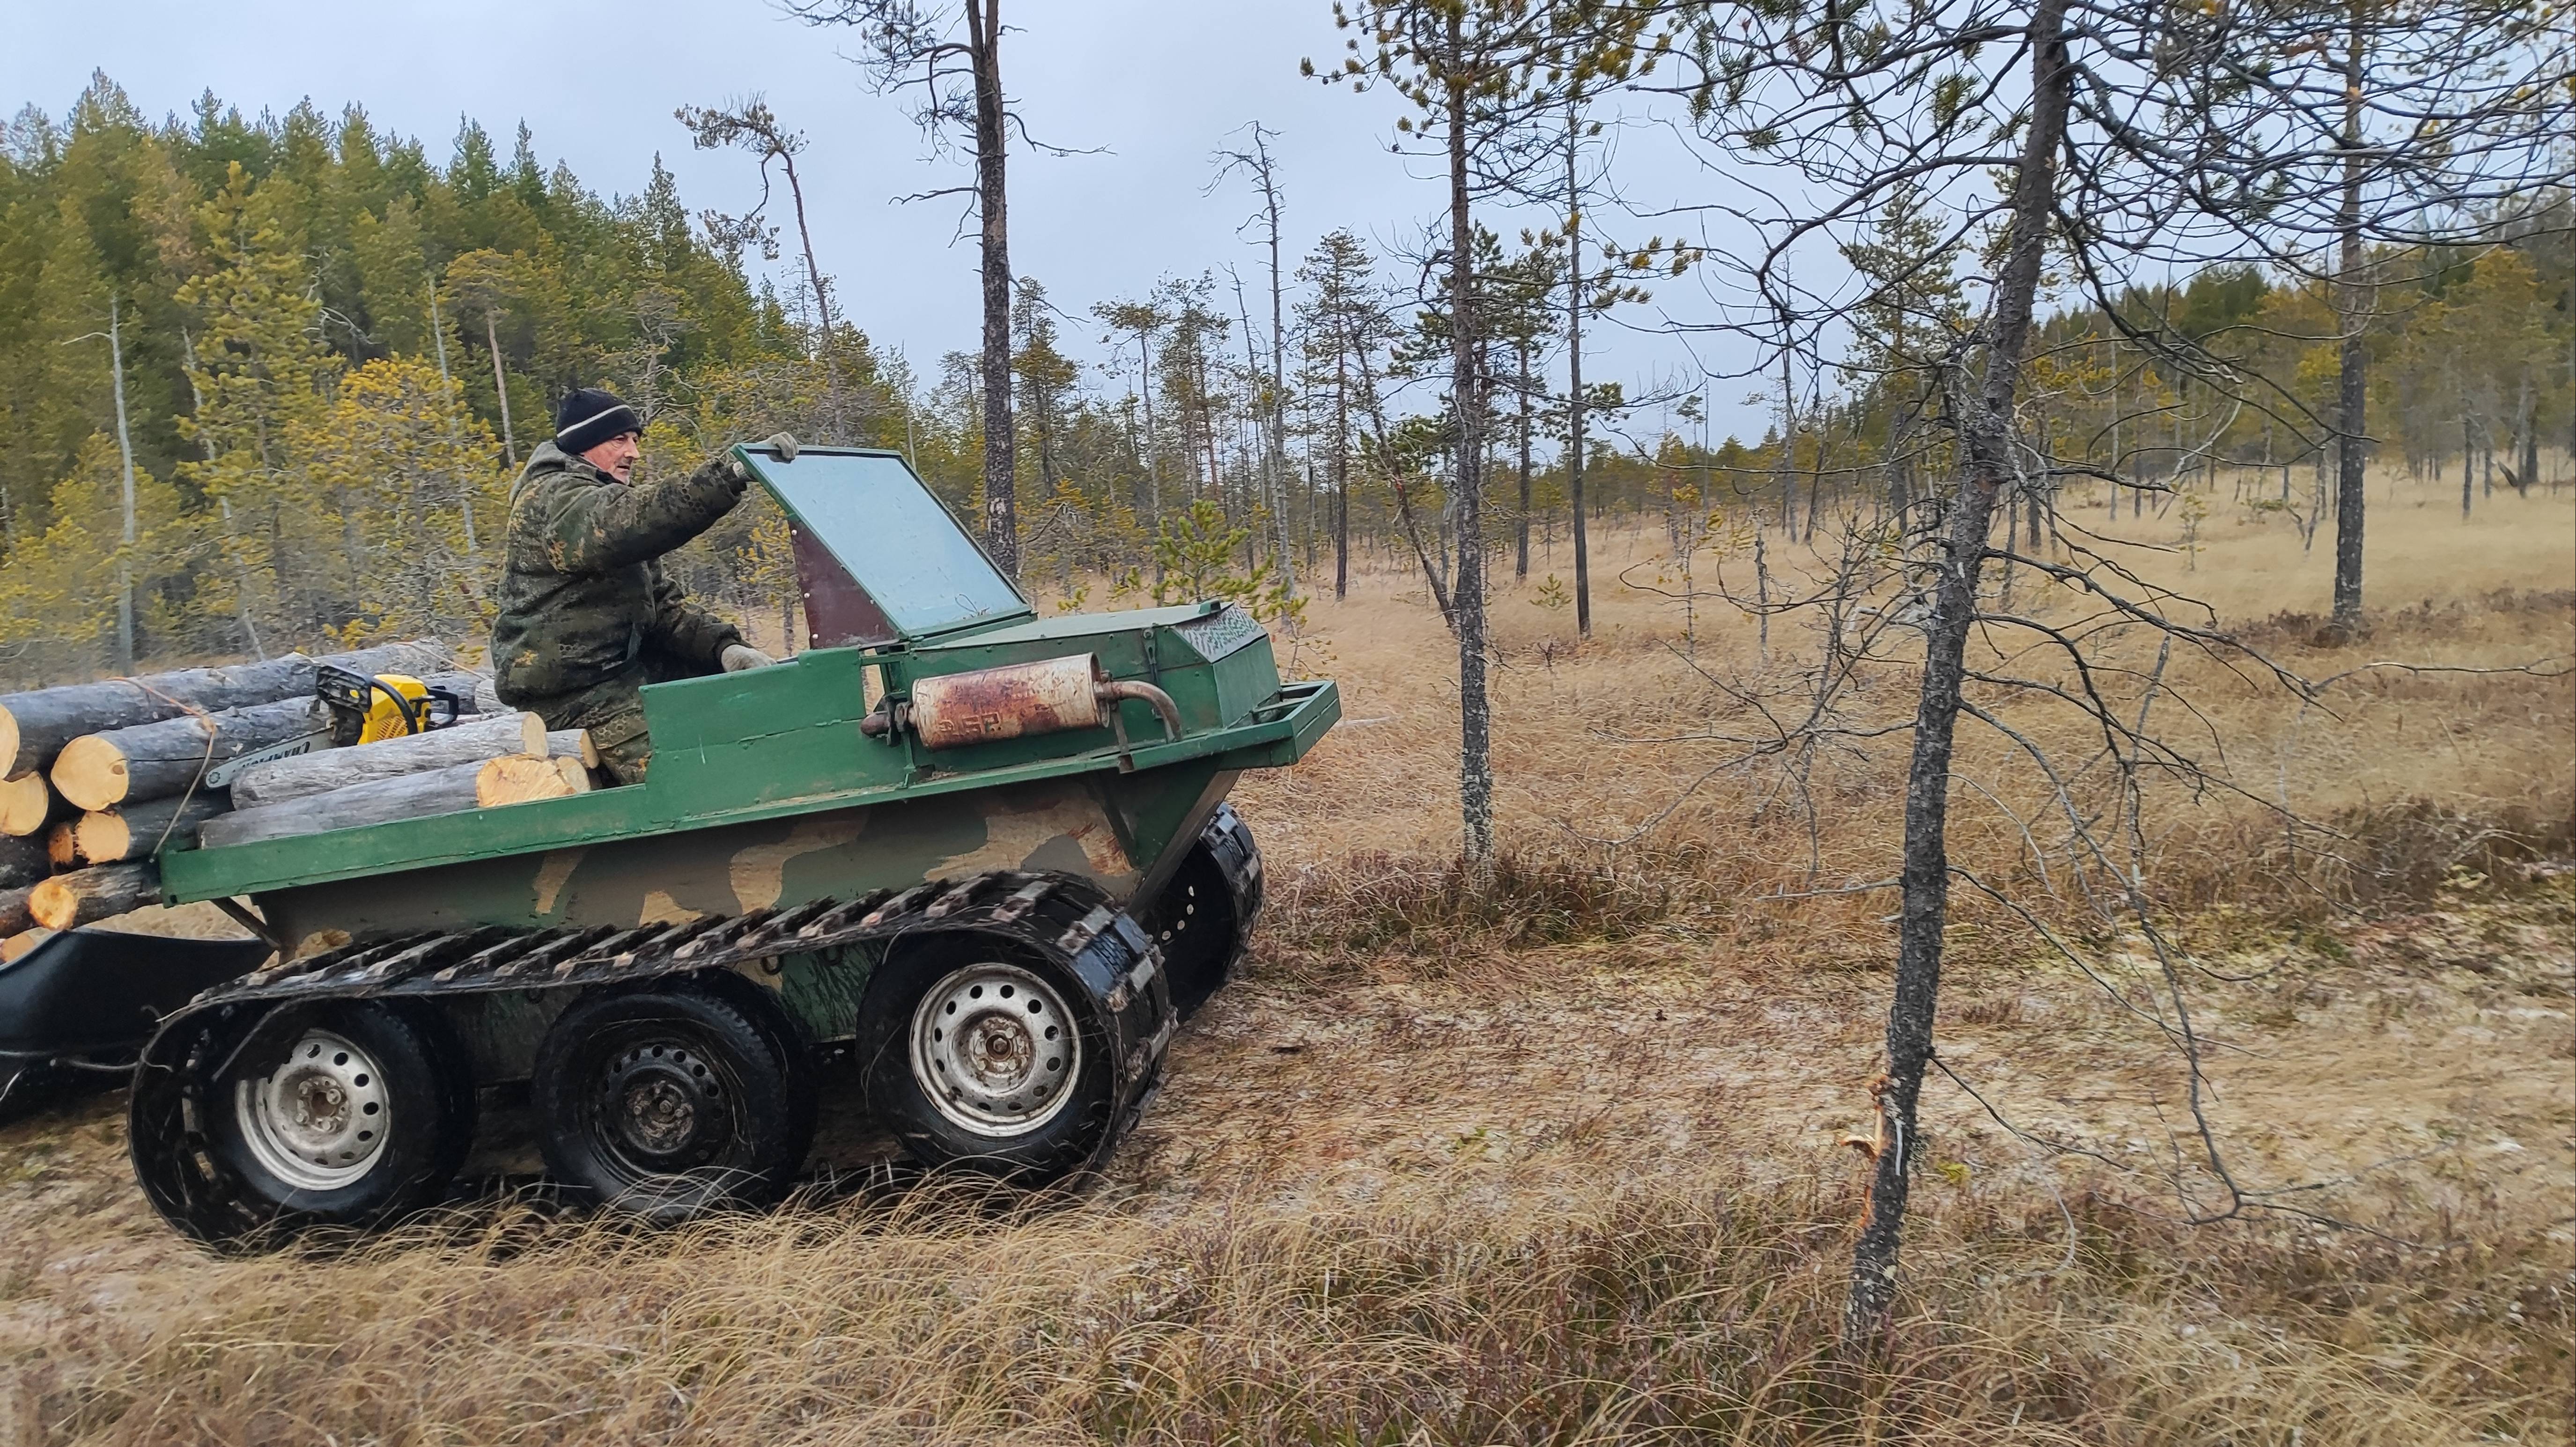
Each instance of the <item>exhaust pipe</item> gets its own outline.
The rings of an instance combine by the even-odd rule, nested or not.
[[[1177,705],[1167,692],[1147,682],[1112,680],[1091,653],[915,680],[909,702],[883,706],[860,721],[863,734],[884,739],[909,727],[929,749],[940,749],[1064,731],[1103,727],[1114,720],[1116,706],[1127,699],[1146,703],[1162,722],[1169,740],[1182,736]]]

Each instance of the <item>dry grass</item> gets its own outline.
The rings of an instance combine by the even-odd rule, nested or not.
[[[1649,597],[1605,586],[1592,643],[1517,592],[1497,600],[1506,889],[1477,896],[1454,873],[1455,702],[1439,626],[1404,575],[1367,573],[1349,604],[1316,604],[1306,669],[1342,679],[1350,721],[1299,771],[1246,778],[1239,796],[1266,849],[1273,902],[1249,975],[1176,1043],[1171,1084],[1105,1179],[1078,1195],[1012,1207],[946,1188],[817,1198],[774,1216],[635,1234],[487,1194],[404,1236],[346,1254],[215,1261],[174,1241],[135,1197],[112,1101],[0,1129],[0,1447],[30,1442],[530,1443],[987,1441],[2468,1443],[2570,1441],[2576,1197],[2576,885],[2565,860],[2576,705],[2564,678],[2377,674],[2306,710],[2201,663],[2177,677],[2225,741],[2228,776],[2333,827],[2292,849],[2246,808],[2179,793],[2158,807],[2153,882],[2184,904],[2219,1134],[2257,1207],[2224,1227],[2177,1224],[2181,1167],[2176,1060],[2116,999],[2005,920],[1969,912],[1953,935],[1941,1057],[2019,1129],[2073,1149],[2038,1150],[1945,1080],[1932,1083],[1902,1328],[1884,1369],[1854,1375],[1827,1357],[1857,1203],[1859,1160],[1840,1137],[1865,1119],[1887,982],[1885,896],[1762,897],[1889,873],[1894,747],[1840,758],[1814,776],[1815,823],[1746,774],[1717,777],[1633,846],[1600,845],[1658,814],[1702,767],[1696,745],[1637,742],[1710,716],[1706,682],[1674,653],[1679,620]],[[2313,677],[2377,656],[2496,666],[2575,651],[2576,506],[2501,496],[2468,526],[2403,494],[2374,513],[2377,596],[2396,599],[2365,646],[2323,648],[2291,613],[2324,596],[2327,561],[2279,531],[2213,521],[2198,557],[2142,555],[2164,580],[2205,590],[2224,622]],[[2048,900],[2013,822],[1993,808],[1962,820],[1960,857]],[[1699,657],[1759,671],[1748,627],[1733,619],[1700,632]],[[1969,754],[1971,775],[2007,806],[2029,794],[2001,750]],[[2092,963],[2123,989],[2125,940],[2097,937]],[[1604,574],[1649,543],[1612,536]]]
[[[2432,1445],[2523,1433],[2567,1399],[2517,1390],[2567,1369],[2565,1283],[2494,1248],[2412,1253],[2280,1233],[2193,1234],[2088,1198],[2036,1212],[1969,1200],[1934,1210],[1909,1244],[1921,1280],[1885,1368],[1853,1374],[1830,1360],[1849,1202],[1797,1192],[1726,1192],[1710,1182],[1535,1209],[1434,1192],[1400,1205],[1294,1210],[1214,1202],[1173,1223],[1105,1223],[1088,1211],[962,1226],[934,1200],[900,1213],[821,1212],[646,1238],[542,1228],[504,1214],[467,1243],[387,1243],[359,1261],[276,1260],[225,1268],[228,1290],[173,1331],[145,1335],[101,1318],[67,1322],[56,1353],[117,1360],[115,1372],[39,1371],[40,1411],[58,1433],[107,1441],[767,1442],[962,1441],[1560,1442],[2106,1442],[2263,1440]]]

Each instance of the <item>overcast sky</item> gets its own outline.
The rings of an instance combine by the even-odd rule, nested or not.
[[[812,143],[803,160],[819,251],[849,314],[883,347],[902,350],[927,377],[942,353],[975,345],[977,252],[953,199],[902,204],[895,197],[966,181],[963,167],[933,159],[896,100],[867,94],[841,35],[792,22],[765,0],[448,0],[436,6],[323,4],[305,0],[143,0],[67,5],[18,0],[0,54],[0,100],[61,116],[95,70],[105,70],[148,115],[183,110],[205,89],[250,114],[310,99],[329,114],[358,101],[381,128],[418,137],[443,162],[462,115],[481,120],[505,151],[523,119],[542,162],[563,161],[600,192],[637,193],[659,152],[690,207],[740,211],[758,195],[754,160],[741,152],[694,152],[672,109],[758,92]],[[1010,161],[1013,270],[1042,280],[1057,304],[1085,319],[1065,326],[1068,345],[1101,356],[1092,302],[1141,295],[1160,277],[1238,265],[1250,287],[1263,260],[1240,227],[1254,203],[1240,182],[1208,189],[1229,134],[1255,118],[1277,131],[1288,243],[1300,255],[1325,230],[1347,225],[1383,248],[1409,243],[1443,206],[1443,185],[1420,162],[1389,153],[1395,102],[1301,79],[1297,62],[1342,52],[1326,0],[1013,0],[1004,52],[1005,84],[1040,141],[1101,153],[1053,158],[1016,145]],[[1618,181],[1642,205],[1701,195],[1713,181],[1668,140],[1642,129],[1619,141]],[[1700,372],[1688,348],[1672,338],[1604,328],[1586,377],[1667,385]],[[1716,387],[1718,425],[1760,435],[1763,409],[1743,405],[1744,383]],[[1688,281],[1663,299],[1674,315],[1708,314]]]

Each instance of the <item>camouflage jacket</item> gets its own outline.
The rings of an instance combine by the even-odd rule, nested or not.
[[[630,486],[548,442],[538,448],[512,489],[504,572],[500,584],[491,653],[499,695],[518,707],[597,686],[635,668],[651,651],[698,670],[713,671],[723,646],[742,641],[739,629],[696,608],[663,572],[657,559],[708,528],[735,504],[744,488],[722,456],[686,478]]]

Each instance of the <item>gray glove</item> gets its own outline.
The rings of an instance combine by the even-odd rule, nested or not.
[[[748,445],[754,448],[773,450],[782,462],[792,462],[798,454],[799,446],[792,434],[781,431],[758,443]],[[748,484],[752,475],[745,462],[736,457],[729,465],[729,473],[737,483]]]
[[[725,646],[720,652],[719,661],[724,671],[730,673],[765,667],[773,665],[777,660],[763,652],[741,643],[733,643]]]

